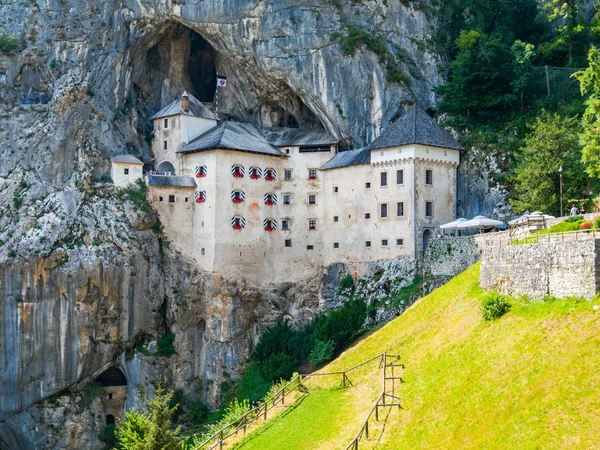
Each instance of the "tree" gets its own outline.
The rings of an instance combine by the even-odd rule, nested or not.
[[[578,138],[579,125],[576,117],[563,118],[557,114],[553,114],[543,111],[541,115],[531,127],[531,133],[525,140],[525,145],[517,156],[516,169],[513,178],[514,187],[510,195],[510,201],[516,211],[537,210],[556,215],[560,214],[560,188],[559,167],[563,165],[563,197],[566,201],[579,198],[590,182],[585,172],[585,168],[581,161],[581,150]]]
[[[511,47],[511,52],[513,56],[515,65],[516,77],[513,81],[512,84],[514,92],[519,95],[522,112],[524,108],[524,91],[529,82],[531,75],[530,71],[532,64],[532,59],[535,53],[535,47],[532,45],[519,40],[516,40]]]
[[[133,410],[125,414],[125,420],[120,422],[115,433],[119,449],[126,450],[178,450],[183,449],[183,445],[180,441],[180,428],[171,431],[171,418],[178,405],[172,407],[168,405],[174,393],[164,393],[160,386],[156,390],[154,398],[148,402],[148,411],[143,413]]]
[[[585,103],[586,107],[582,122],[583,131],[580,136],[582,147],[582,161],[586,164],[588,173],[592,176],[596,177],[600,177],[600,53],[596,47],[592,47],[589,52],[588,57],[589,66],[586,70],[578,72],[573,75],[579,80],[582,96],[590,95]]]
[[[541,48],[541,52],[546,55],[543,62],[560,65],[565,65],[572,67],[575,62],[580,62],[581,57],[585,55],[585,49],[587,42],[587,29],[581,22],[579,0],[548,0],[543,8],[547,15],[548,21],[556,23],[557,36],[554,42],[548,43]],[[556,54],[562,54],[561,60],[556,60]]]

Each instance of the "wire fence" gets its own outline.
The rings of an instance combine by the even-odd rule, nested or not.
[[[555,100],[570,100],[576,98],[581,97],[579,81],[571,75],[581,70],[585,70],[585,68],[571,68],[548,66],[533,67],[527,91],[527,95],[535,100],[540,99],[547,98]]]

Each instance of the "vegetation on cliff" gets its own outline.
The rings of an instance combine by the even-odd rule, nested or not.
[[[570,299],[530,303],[523,299],[510,299],[511,308],[496,320],[484,321],[480,312],[481,302],[485,295],[479,287],[479,265],[475,265],[407,310],[404,314],[350,348],[322,370],[329,372],[342,370],[384,351],[400,355],[406,366],[403,376],[405,383],[399,388],[403,409],[379,413],[386,427],[382,435],[374,434],[360,447],[370,448],[375,441],[378,448],[536,448],[542,443],[545,448],[593,448],[600,437],[595,421],[600,411],[600,400],[595,393],[600,377],[596,367],[600,367],[600,356],[596,350],[600,342],[597,332],[600,316],[592,307],[592,303]],[[351,377],[355,387],[344,390],[330,390],[335,383],[319,379],[307,379],[307,385],[316,398],[310,402],[310,396],[287,414],[248,437],[239,448],[264,450],[280,448],[281,439],[286,439],[286,448],[305,448],[318,449],[345,448],[358,430],[380,391],[381,371],[375,366],[366,366]],[[331,412],[335,413],[335,420],[320,420]]]

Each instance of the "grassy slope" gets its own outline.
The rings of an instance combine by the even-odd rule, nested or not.
[[[400,353],[406,366],[401,392],[404,410],[385,413],[385,433],[361,445],[360,449],[373,447],[390,449],[413,448],[579,448],[597,448],[600,441],[600,429],[597,425],[600,409],[600,312],[593,311],[591,304],[571,301],[532,305],[516,304],[508,314],[495,322],[483,322],[478,310],[481,291],[478,286],[479,266],[476,265],[417,303],[404,314],[347,351],[322,370],[331,371],[349,367],[379,352]],[[358,430],[380,389],[380,372],[375,365],[369,365],[351,377],[357,386],[347,391],[354,402],[343,407],[333,422],[328,415],[325,429],[321,420],[302,424],[302,442],[308,440],[315,444],[309,448],[343,448]],[[306,448],[289,440],[283,448],[278,442],[282,433],[273,433],[276,429],[287,430],[297,426],[296,418],[324,416],[339,407],[339,397],[333,396],[301,405],[281,419],[278,425],[262,432],[260,448],[244,444],[243,449]],[[308,386],[333,386],[337,380],[314,379]]]

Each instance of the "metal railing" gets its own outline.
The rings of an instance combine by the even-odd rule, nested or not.
[[[302,384],[302,375],[295,375],[291,380],[278,391],[269,398],[237,419],[229,423],[214,433],[200,444],[193,447],[193,450],[199,450],[206,447],[209,450],[217,448],[222,449],[223,445],[226,440],[242,431],[246,435],[247,426],[261,418],[266,421],[268,411],[272,410],[278,404],[284,405],[286,393],[289,394],[295,390],[303,394],[308,394],[308,389]]]
[[[492,238],[488,239],[482,238],[478,242],[484,247],[494,247],[519,245],[562,242],[591,240],[600,238],[600,228],[592,228],[590,229],[551,233],[532,234],[528,236],[522,237]]]

